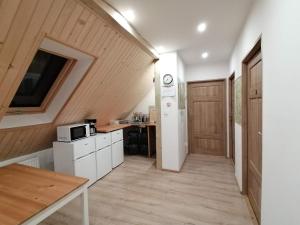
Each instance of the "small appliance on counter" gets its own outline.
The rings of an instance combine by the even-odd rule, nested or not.
[[[149,122],[149,115],[147,114],[135,112],[133,115],[132,120],[134,122],[140,122],[145,123]]]
[[[90,135],[92,136],[96,135],[97,131],[96,130],[96,126],[97,120],[95,119],[85,119],[85,123],[88,124],[89,124],[90,130]]]
[[[89,124],[71,124],[73,125],[58,126],[57,129],[57,140],[63,142],[72,142],[72,141],[88,137],[90,136],[90,128]]]

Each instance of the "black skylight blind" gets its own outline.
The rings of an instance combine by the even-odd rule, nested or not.
[[[40,50],[38,50],[18,89],[9,107],[39,107],[42,103],[57,78],[68,60],[66,58],[56,55]]]

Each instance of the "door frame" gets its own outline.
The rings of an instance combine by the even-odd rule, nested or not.
[[[222,78],[220,79],[212,79],[206,80],[188,81],[187,84],[187,124],[188,130],[188,154],[191,154],[191,135],[190,128],[191,130],[190,117],[190,106],[189,108],[190,102],[189,103],[190,94],[190,90],[189,85],[197,83],[217,82],[223,82],[224,84],[224,127],[224,156],[227,157],[228,148],[227,147],[227,136],[228,138],[227,131],[227,125],[228,127],[227,120],[227,85],[226,78]]]
[[[262,39],[261,35],[258,40],[256,42],[254,46],[247,55],[242,62],[242,194],[247,195],[248,193],[248,64],[258,52],[262,50],[261,45]]]
[[[230,77],[229,76],[228,83],[228,109],[229,125],[228,123],[229,131],[228,135],[229,141],[229,158],[232,159],[233,163],[234,165],[235,163],[235,155],[234,157],[235,149],[235,106],[234,108],[235,100],[235,94],[234,96],[235,91],[234,90],[235,73],[234,71]],[[229,118],[231,117],[232,115],[232,118]]]

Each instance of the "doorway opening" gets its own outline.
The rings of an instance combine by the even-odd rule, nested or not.
[[[228,111],[229,117],[229,156],[231,160],[232,158],[232,160],[235,165],[235,84],[235,73],[233,73],[229,78],[229,113]]]
[[[242,151],[243,159],[242,157],[243,164],[242,168],[243,172],[242,174],[243,178],[243,194],[247,195],[256,217],[259,223],[261,216],[261,195],[262,173],[262,99],[262,78],[263,74],[262,67],[261,40],[260,38],[254,47],[243,61],[242,66],[243,71],[242,74],[242,117],[243,121],[242,126]]]
[[[198,154],[203,154],[219,156],[227,156],[226,139],[227,139],[226,118],[226,82],[225,78],[220,80],[213,80],[192,82],[188,82],[188,121],[189,153]]]

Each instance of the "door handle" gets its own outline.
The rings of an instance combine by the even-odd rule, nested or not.
[[[262,136],[262,132],[260,131],[259,130],[258,135]]]

